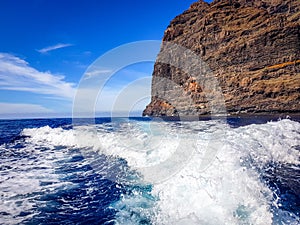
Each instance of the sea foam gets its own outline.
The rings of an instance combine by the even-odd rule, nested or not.
[[[88,156],[87,152],[91,151],[124,159],[132,169],[147,177],[152,169],[159,168],[162,174],[152,174],[152,181],[157,175],[157,182],[150,183],[152,187],[151,192],[152,198],[145,197],[145,192],[135,192],[129,196],[123,196],[118,203],[113,206],[119,211],[116,222],[120,224],[129,223],[130,217],[128,211],[133,210],[138,211],[145,210],[143,215],[150,218],[152,224],[274,224],[274,207],[276,210],[278,200],[262,179],[260,173],[263,168],[272,163],[299,165],[300,123],[285,119],[284,120],[257,125],[251,125],[235,128],[231,128],[228,124],[218,121],[176,122],[119,122],[76,127],[69,129],[44,127],[31,129],[24,129],[22,134],[30,137],[27,142],[45,146],[63,146],[79,148],[83,155]],[[178,167],[175,162],[166,164],[178,150],[189,153]],[[284,217],[282,221],[298,222],[300,218],[281,212]],[[138,202],[142,205],[136,209],[124,206]],[[138,181],[144,185],[149,183],[149,179]],[[166,165],[172,168],[165,168],[160,165]],[[137,222],[132,217],[132,223]],[[211,152],[211,156],[207,157]]]

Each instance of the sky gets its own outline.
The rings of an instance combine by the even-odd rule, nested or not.
[[[1,0],[0,6],[0,118],[54,117],[69,117],[72,113],[74,97],[81,81],[85,79],[88,70],[95,61],[113,49],[128,43],[149,40],[161,40],[165,30],[172,19],[190,6],[196,0],[157,0],[147,1],[129,0],[125,1],[93,0],[78,1],[66,0]],[[140,113],[150,99],[151,77],[154,62],[144,62],[129,65],[119,71],[115,72],[98,97],[96,111],[105,113],[110,111],[116,95],[127,86],[133,83],[132,87],[137,93],[143,89],[149,96],[136,103],[133,110]],[[101,73],[109,72],[111,70],[103,66]]]

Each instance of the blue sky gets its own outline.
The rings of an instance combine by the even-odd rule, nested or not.
[[[0,118],[55,116],[67,116],[71,115],[74,92],[89,65],[106,52],[121,45],[135,41],[148,40],[161,40],[165,29],[173,18],[188,8],[195,0],[158,0],[146,1],[130,0],[126,1],[90,0],[81,1],[63,0],[2,0],[0,4],[0,26],[1,30],[0,41]],[[115,91],[133,80],[151,75],[154,63],[141,63],[143,64],[129,66],[115,75],[108,87],[111,93]],[[147,102],[145,101],[137,110],[141,110]],[[150,89],[150,83],[145,83],[145,88]],[[109,107],[96,109],[106,111]],[[130,74],[129,78],[125,74]]]

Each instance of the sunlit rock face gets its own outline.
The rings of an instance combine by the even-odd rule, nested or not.
[[[209,69],[206,75],[215,77],[222,92],[227,112],[232,114],[255,113],[300,113],[300,0],[216,0],[210,4],[200,1],[192,4],[190,8],[172,20],[164,34],[163,41],[172,43],[192,51]],[[194,115],[203,115],[211,113],[210,101],[207,97],[209,93],[209,88],[203,87],[202,76],[196,77],[188,71],[184,71],[173,64],[161,63],[159,58],[168,54],[174,62],[189,60],[185,54],[173,54],[162,46],[162,48],[154,67],[152,86],[152,95],[151,102],[144,111],[142,115],[157,116]],[[191,63],[190,70],[197,70],[199,65]],[[171,82],[167,85],[161,85],[163,77]]]

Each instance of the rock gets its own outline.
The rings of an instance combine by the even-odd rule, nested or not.
[[[192,4],[190,8],[172,20],[164,34],[163,42],[173,44],[190,50],[202,61],[207,65],[208,69],[197,72],[206,75],[196,76],[199,60],[190,59],[187,53],[174,54],[179,48],[162,47],[154,67],[152,85],[152,95],[151,102],[144,111],[142,115],[155,116],[177,116],[200,115],[213,113],[210,95],[218,93],[205,87],[209,79],[216,79],[221,91],[227,112],[231,114],[254,113],[300,113],[300,0],[216,0],[210,4],[200,1]],[[186,60],[189,64],[189,72],[173,64],[186,64]],[[170,81],[168,85],[160,85],[162,77]],[[168,60],[173,61],[168,65]],[[178,89],[182,89],[179,95]]]

